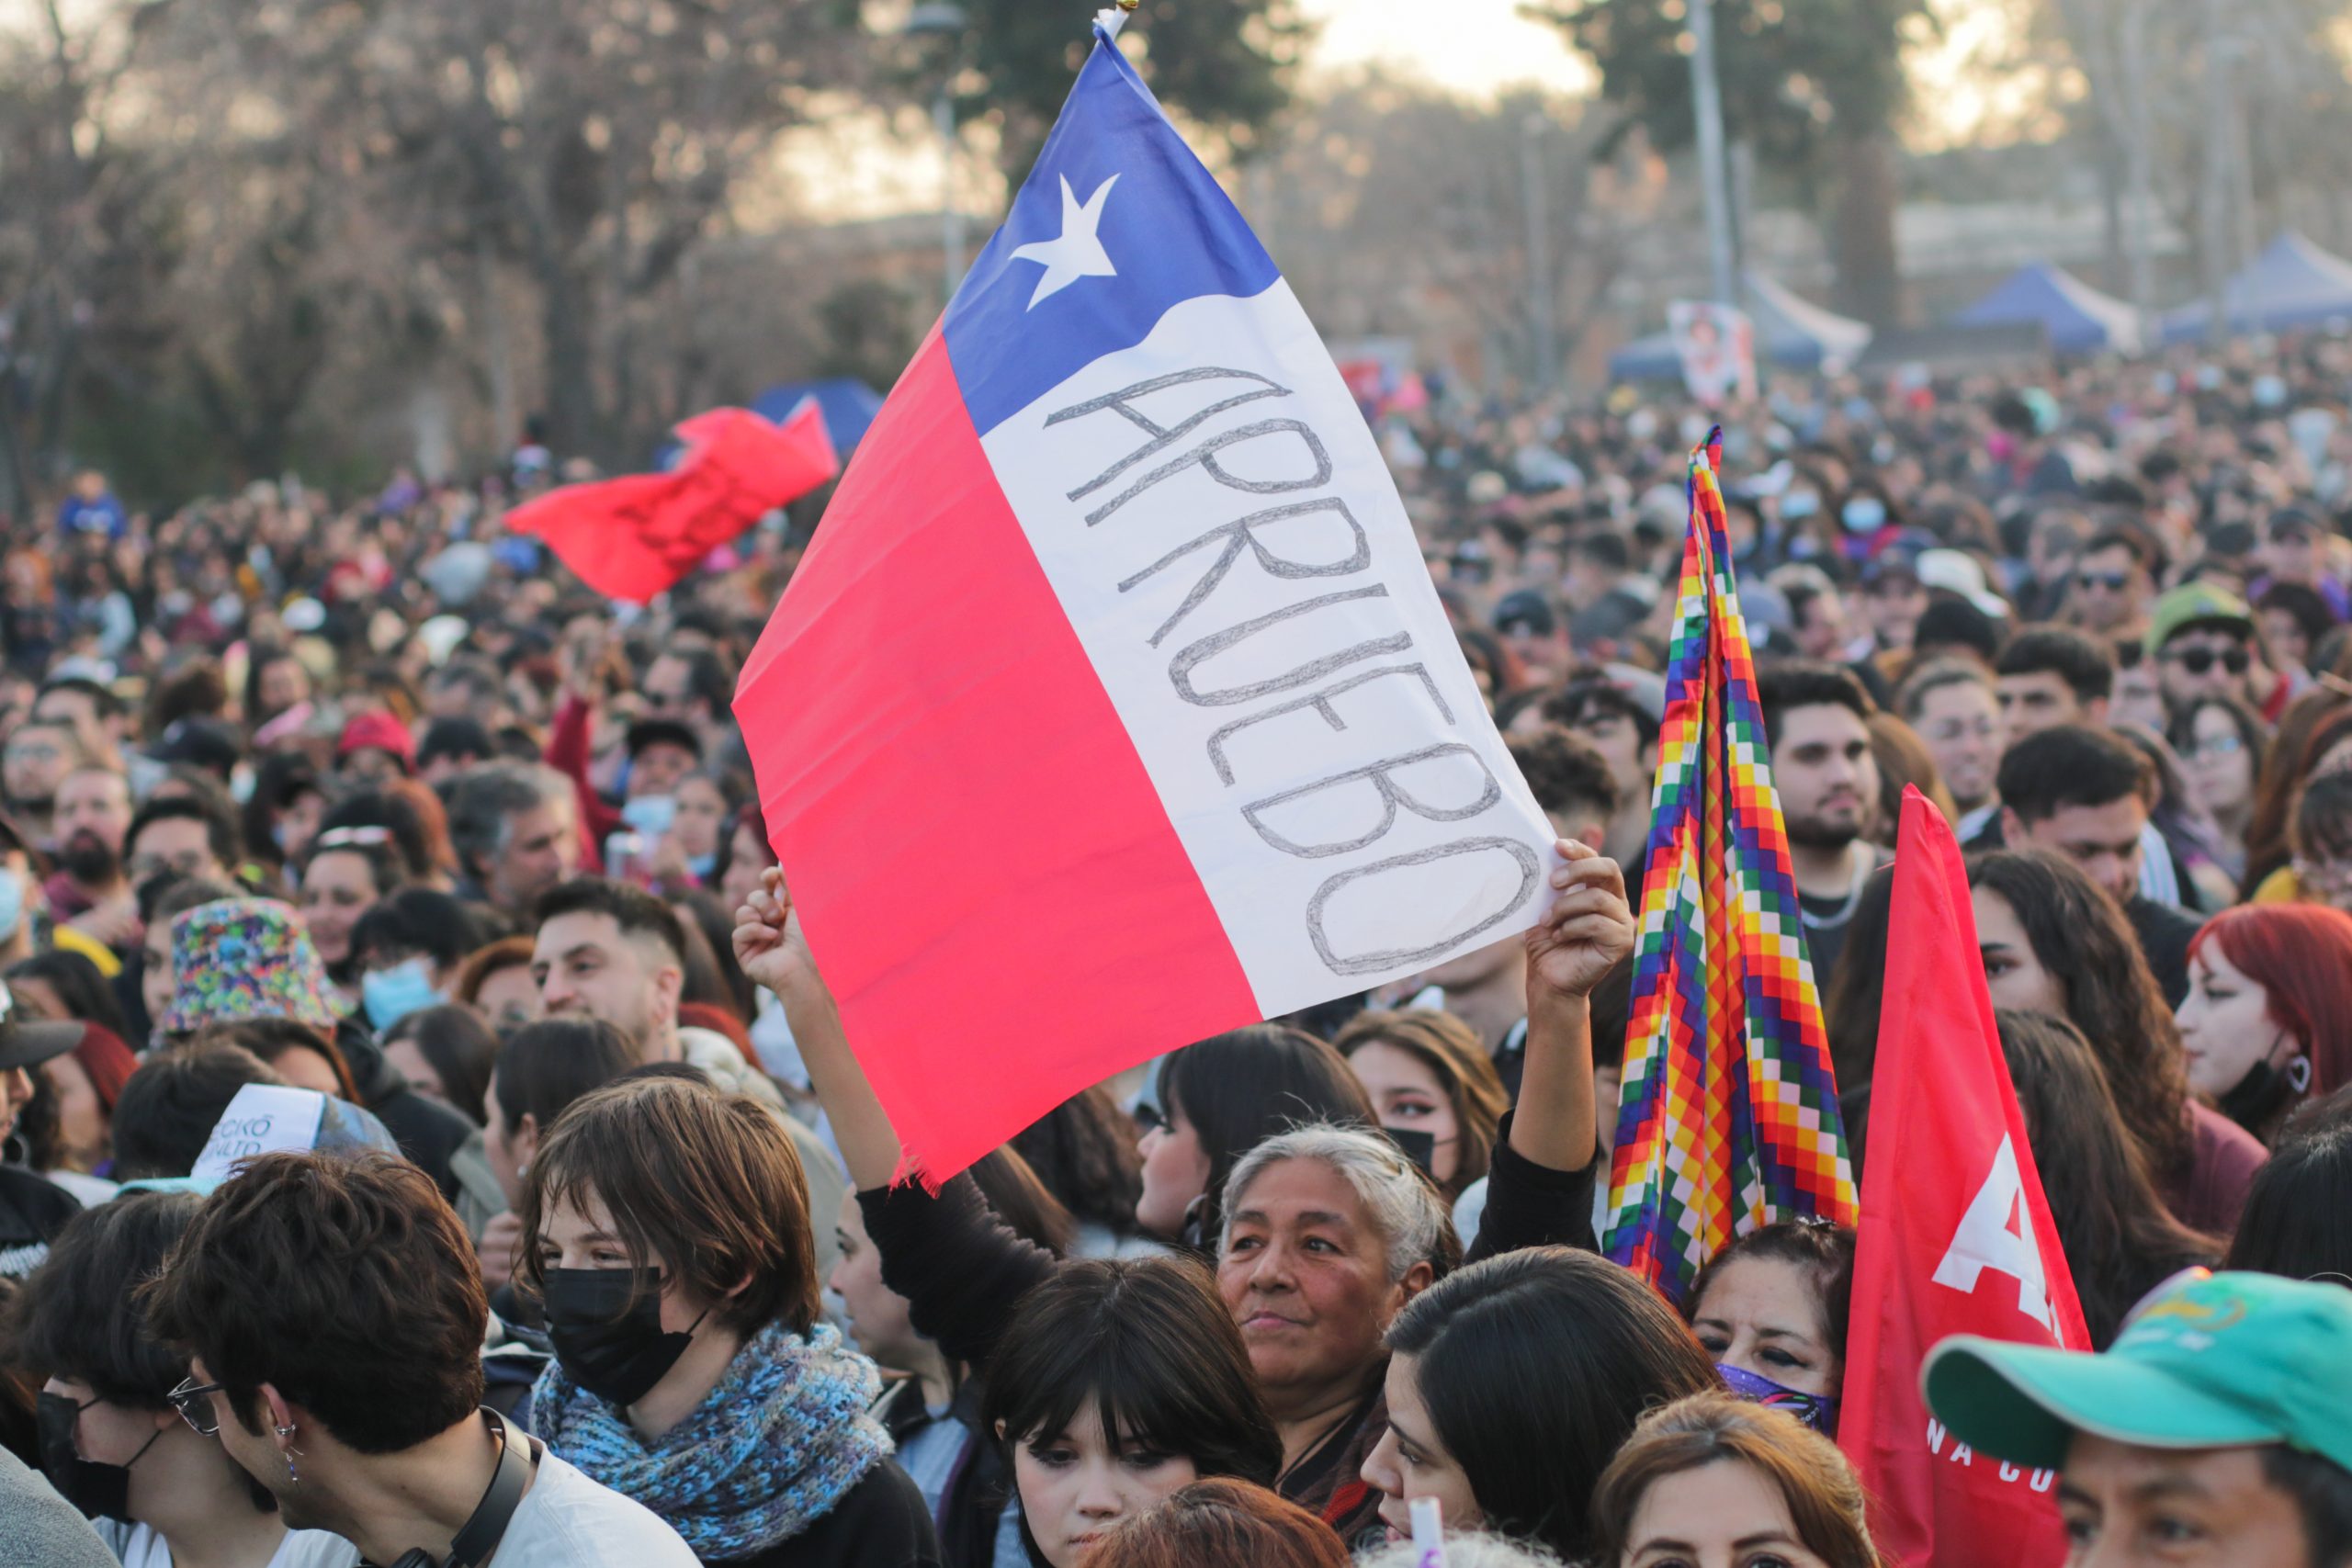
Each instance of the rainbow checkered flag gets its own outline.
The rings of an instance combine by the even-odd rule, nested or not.
[[[1853,1225],[1859,1210],[1813,970],[1806,955],[1782,818],[1771,777],[1753,660],[1737,600],[1718,478],[1720,428],[1689,461],[1690,523],[1671,647],[1611,1180],[1607,1252],[1679,1305],[1699,1269],[1732,1237],[1777,1220],[1813,1216]]]

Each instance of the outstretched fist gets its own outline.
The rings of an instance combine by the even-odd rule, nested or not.
[[[822,985],[786,887],[782,868],[771,867],[763,874],[762,884],[736,911],[732,942],[737,961],[748,978],[783,997]]]
[[[1619,864],[1586,844],[1564,840],[1556,844],[1564,863],[1550,877],[1557,897],[1537,924],[1529,930],[1525,939],[1531,985],[1574,998],[1587,998],[1616,964],[1633,951],[1637,932]]]

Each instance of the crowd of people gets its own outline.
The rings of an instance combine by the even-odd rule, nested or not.
[[[1917,784],[1962,836],[2000,1042],[2094,1352],[1952,1342],[1923,1369],[1935,1418],[1980,1455],[2051,1472],[2077,1562],[2352,1566],[2352,343],[2324,335],[2003,378],[1777,379],[1759,402],[1710,412],[1668,397],[1499,408],[1453,397],[1374,418],[1466,656],[1562,851],[1544,919],[1399,985],[1187,1045],[1082,1093],[937,1190],[897,1184],[900,1144],[846,1038],[763,829],[731,694],[812,519],[773,518],[644,611],[588,594],[501,513],[548,479],[544,450],[472,485],[396,480],[359,502],[283,482],[145,515],[83,475],[53,515],[8,531],[0,588],[0,1564],[212,1568],[670,1563],[1092,1568],[1416,1562],[1433,1503],[1453,1564],[1878,1566],[1867,1497],[1836,1446],[1857,1236],[1824,1222],[1766,1225],[1710,1259],[1679,1310],[1600,1251],[1685,513],[1684,457],[1718,417],[1738,591],[1851,1153],[1867,1164],[1899,799]],[[257,1105],[308,1107],[309,1137],[222,1165]]]

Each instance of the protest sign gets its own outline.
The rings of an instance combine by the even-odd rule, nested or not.
[[[217,1122],[190,1174],[197,1182],[216,1184],[228,1179],[243,1163],[262,1154],[309,1150],[315,1146],[327,1106],[327,1097],[318,1091],[276,1085],[248,1084],[241,1088]]]
[[[1669,331],[1681,365],[1686,389],[1702,406],[1716,407],[1729,398],[1751,400],[1758,393],[1753,327],[1746,313],[1732,306],[1704,301],[1677,300],[1668,305]]]
[[[1490,723],[1372,434],[1307,319],[1265,252],[1105,34],[1010,214],[879,414],[742,676],[735,708],[757,772],[768,828],[846,1029],[916,1170],[944,1179],[1076,1091],[1163,1049],[1400,977],[1530,925],[1544,905],[1551,833]]]

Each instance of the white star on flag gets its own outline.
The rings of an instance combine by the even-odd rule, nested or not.
[[[1117,272],[1097,234],[1107,196],[1119,176],[1114,173],[1080,205],[1066,175],[1061,176],[1062,220],[1061,233],[1053,240],[1030,243],[1013,251],[1012,259],[1034,261],[1046,267],[1027,308],[1034,310],[1037,304],[1083,276],[1114,276]]]

